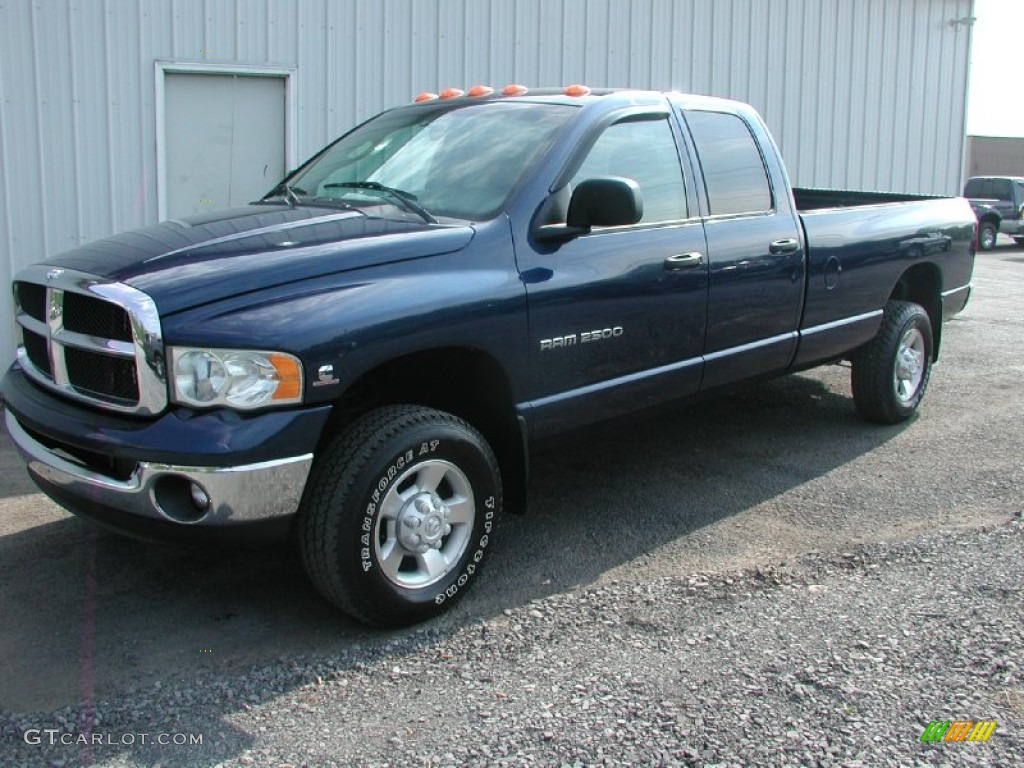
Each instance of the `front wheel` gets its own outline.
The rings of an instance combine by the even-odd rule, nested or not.
[[[502,504],[501,476],[494,455],[484,438],[466,422],[450,414],[419,406],[388,406],[365,414],[325,446],[309,479],[298,522],[303,561],[310,578],[325,597],[353,617],[374,625],[395,627],[420,622],[439,613],[461,595],[477,575],[493,538],[493,529]]]
[[[1024,237],[1020,237],[1014,236],[1016,237],[1013,237],[1014,242],[1018,245],[1024,246]]]
[[[855,406],[862,417],[870,421],[893,424],[906,420],[915,412],[923,396],[930,376],[933,347],[933,336],[929,317],[921,306],[910,302],[889,301],[884,311],[882,325],[875,338],[853,355],[851,382]]]

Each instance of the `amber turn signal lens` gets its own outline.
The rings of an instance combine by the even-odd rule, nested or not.
[[[297,360],[291,356],[279,354],[269,354],[268,360],[277,372],[279,383],[277,388],[272,396],[272,400],[293,400],[301,394],[301,369]]]
[[[455,88],[447,88],[440,93],[439,97],[442,99],[447,99],[459,97],[465,94],[461,89]]]
[[[434,93],[430,92],[423,91],[415,97],[414,102],[420,102],[437,99],[438,95]]]
[[[492,87],[484,85],[475,85],[467,91],[466,95],[470,97],[482,97],[491,95],[495,91]]]
[[[518,84],[507,84],[502,90],[502,94],[506,96],[516,96],[525,95],[529,89],[525,86]]]

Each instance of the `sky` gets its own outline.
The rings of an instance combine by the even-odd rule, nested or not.
[[[1021,48],[1024,43],[1024,0],[975,0],[972,48],[967,118],[967,134],[974,135],[1024,137],[1024,59],[1021,55]]]

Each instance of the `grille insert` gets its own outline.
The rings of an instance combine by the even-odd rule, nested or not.
[[[47,342],[45,338],[31,331],[24,330],[23,335],[25,351],[30,361],[38,370],[48,376],[52,377],[51,367]]]
[[[20,281],[15,283],[15,290],[18,303],[22,311],[37,321],[46,322],[46,287],[41,285]]]
[[[63,325],[66,330],[105,339],[124,341],[132,341],[131,327],[128,315],[122,308],[112,303],[81,294],[66,292],[64,296]]]
[[[75,389],[88,395],[94,395],[134,403],[138,400],[138,386],[134,359],[114,357],[68,346],[64,352],[69,381]]]

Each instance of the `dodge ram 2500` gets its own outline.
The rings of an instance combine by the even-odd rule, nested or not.
[[[943,320],[963,309],[971,289],[976,219],[966,200],[791,188],[775,144],[757,113],[744,103],[674,93],[509,87],[430,94],[363,123],[314,156],[262,199],[244,207],[155,224],[52,256],[15,276],[17,358],[3,380],[7,427],[38,487],[66,508],[108,526],[146,536],[221,534],[238,536],[257,527],[294,535],[313,583],[330,601],[357,618],[383,626],[426,620],[457,599],[477,577],[504,507],[523,508],[530,441],[594,421],[832,362],[851,360],[853,401],[864,419],[888,424],[905,420],[917,410],[939,351]]]

